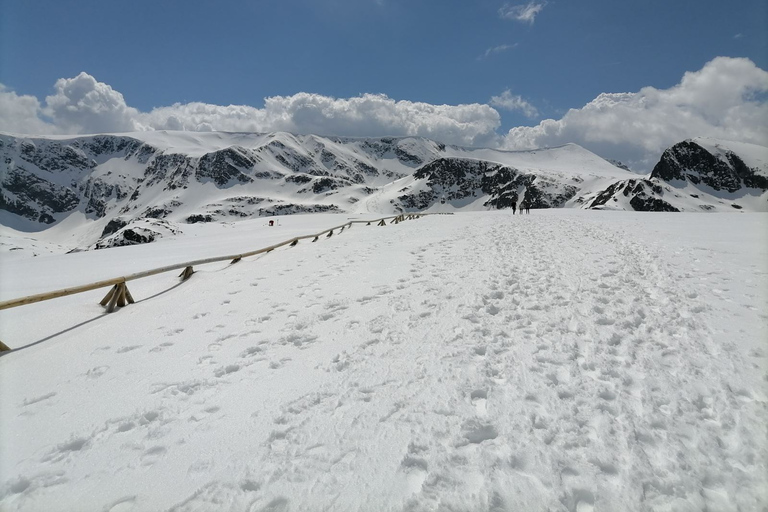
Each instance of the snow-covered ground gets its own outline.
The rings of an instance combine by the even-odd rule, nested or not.
[[[768,216],[764,214],[709,215],[547,210],[523,216],[496,211],[433,216],[384,227],[357,225],[342,234],[240,261],[203,266],[184,284],[171,273],[128,283],[137,303],[107,315],[98,304],[106,289],[0,312],[0,340],[17,349],[0,358],[0,510],[173,511],[345,510],[760,511],[768,507],[767,465],[768,455]],[[82,253],[30,256],[28,250],[46,251],[39,241],[18,240],[19,250],[0,254],[0,300],[184,260],[254,248],[344,222],[348,216],[283,217],[278,228],[265,228],[263,219],[208,227],[149,245]]]

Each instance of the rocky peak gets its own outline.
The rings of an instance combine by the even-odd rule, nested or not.
[[[703,184],[717,191],[736,192],[744,186],[752,188],[768,189],[768,179],[758,173],[758,170],[749,168],[740,157],[731,151],[726,150],[718,154],[713,153],[692,140],[687,140],[674,145],[663,152],[660,160],[651,173],[650,177],[670,182],[677,180],[687,181],[696,185]]]

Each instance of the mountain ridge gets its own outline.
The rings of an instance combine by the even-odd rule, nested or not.
[[[80,136],[31,137],[0,133],[0,223],[21,231],[38,231],[61,224],[68,216],[81,215],[76,244],[86,247],[104,247],[150,241],[197,222],[232,221],[250,217],[321,212],[389,214],[404,211],[505,209],[526,202],[533,208],[567,207],[651,211],[715,211],[729,208],[766,211],[765,192],[768,186],[768,148],[711,139],[688,139],[666,150],[654,171],[645,176],[631,172],[575,144],[524,151],[512,151],[452,146],[421,137],[327,137],[279,132],[272,133],[160,131]],[[700,190],[712,184],[715,190]]]

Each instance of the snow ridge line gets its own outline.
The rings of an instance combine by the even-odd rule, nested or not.
[[[301,240],[311,238],[316,242],[321,235],[332,236],[337,229],[340,233],[346,228],[351,228],[352,224],[364,223],[368,225],[375,223],[380,226],[386,225],[386,221],[392,219],[390,223],[397,224],[406,220],[418,219],[423,216],[436,214],[418,213],[394,215],[373,220],[352,221],[312,234],[292,238],[270,246],[245,253],[209,258],[171,265],[87,284],[23,297],[0,302],[0,310],[7,309],[85,292],[109,286],[114,286],[101,302],[101,306],[106,306],[108,313],[112,313],[117,305],[121,307],[134,302],[125,284],[127,281],[148,277],[162,273],[180,269],[184,269],[180,276],[183,282],[194,273],[193,267],[206,264],[229,260],[233,264],[239,262],[243,258],[260,254],[264,254],[286,245],[294,246]],[[12,350],[0,340],[0,353]]]

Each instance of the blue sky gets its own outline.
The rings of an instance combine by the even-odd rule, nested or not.
[[[247,105],[262,110],[265,98],[308,93],[330,98],[353,98],[368,93],[386,95],[390,100],[439,105],[486,105],[499,113],[493,134],[504,137],[515,126],[536,126],[546,119],[560,120],[570,108],[580,109],[604,93],[636,93],[647,86],[666,91],[680,83],[685,72],[699,72],[716,57],[747,58],[759,72],[768,68],[768,1],[650,0],[623,2],[609,0],[506,2],[498,0],[378,0],[182,1],[0,0],[0,84],[17,96],[38,98],[43,121],[56,124],[45,103],[58,79],[71,79],[83,72],[121,94],[127,107],[144,113],[174,104]],[[758,107],[765,106],[762,77],[755,77],[746,88]],[[471,140],[492,146],[486,136]],[[7,122],[0,129],[14,132]]]

